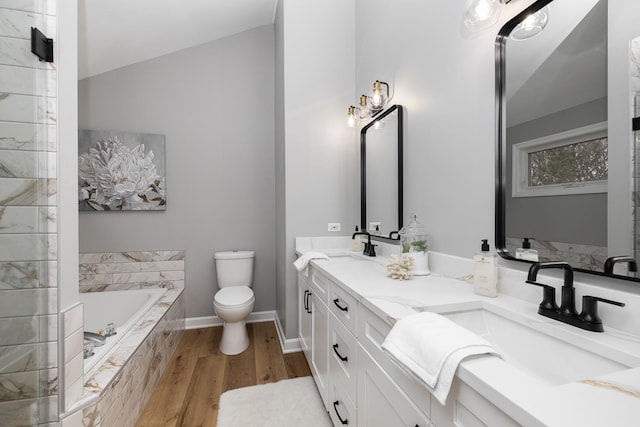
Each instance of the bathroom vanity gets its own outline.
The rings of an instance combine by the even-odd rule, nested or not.
[[[475,295],[465,273],[471,271],[471,261],[430,252],[430,265],[436,273],[406,281],[392,280],[386,276],[385,257],[369,258],[347,251],[331,250],[330,260],[315,260],[310,263],[307,273],[298,275],[300,341],[326,408],[335,425],[380,426],[509,426],[636,425],[640,417],[640,338],[637,331],[623,331],[609,325],[615,312],[604,308],[601,312],[605,325],[604,334],[585,331],[536,315],[539,290],[524,284],[525,272],[501,268],[500,294],[496,299]],[[503,356],[485,355],[467,358],[459,366],[445,405],[441,405],[422,383],[398,365],[382,351],[381,345],[396,320],[419,311],[435,311],[489,340]],[[637,310],[640,300],[638,295],[623,293],[628,310]],[[618,313],[618,321],[628,323],[633,312]],[[298,254],[312,246],[298,238]],[[588,285],[579,284],[579,292],[592,292]]]

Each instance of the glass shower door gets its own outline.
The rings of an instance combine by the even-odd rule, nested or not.
[[[56,77],[55,62],[41,62],[31,51],[31,28],[36,27],[50,38],[56,38],[56,1],[38,0],[3,0],[0,4],[0,422],[1,426],[49,425],[59,420],[57,267],[56,130]]]

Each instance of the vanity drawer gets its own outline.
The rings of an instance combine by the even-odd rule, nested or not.
[[[357,337],[357,327],[356,322],[357,316],[357,300],[333,282],[329,294],[329,305],[331,312],[335,314],[336,318],[340,320],[351,334]]]
[[[311,267],[310,270],[310,284],[311,292],[317,296],[325,305],[329,305],[329,290],[332,284],[333,285],[332,281],[321,273],[315,268]]]
[[[331,313],[329,321],[329,361],[330,383],[338,385],[341,390],[345,390],[346,394],[355,402],[357,383],[357,342],[355,338],[335,316]]]
[[[341,425],[357,426],[357,413],[355,404],[340,386],[341,385],[333,383],[330,385],[329,396],[329,413],[334,426],[343,426]]]
[[[358,342],[397,384],[412,399],[414,404],[426,415],[430,417],[430,408],[431,394],[425,386],[411,375],[401,368],[384,353],[381,346],[386,336],[393,327],[365,307],[360,306],[358,326]]]

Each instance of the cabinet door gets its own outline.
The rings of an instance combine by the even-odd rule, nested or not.
[[[299,299],[298,310],[298,334],[300,341],[301,347],[308,362],[311,360],[310,349],[311,351],[311,307],[310,288],[308,280],[303,275],[298,275],[298,295]]]
[[[315,381],[324,403],[326,409],[328,409],[328,343],[328,307],[313,293],[310,298],[311,310],[311,360],[310,367]]]
[[[357,413],[358,427],[387,427],[391,426],[422,427],[432,427],[433,425],[426,415],[422,414],[411,402],[408,398],[361,346],[358,350],[358,372]]]

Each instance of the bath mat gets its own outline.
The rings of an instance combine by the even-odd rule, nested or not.
[[[224,392],[220,398],[219,411],[217,421],[217,427],[239,427],[250,426],[273,427],[301,427],[331,427],[332,425],[328,414],[324,408],[322,401],[312,377],[308,376],[285,380],[273,383],[241,388]]]

